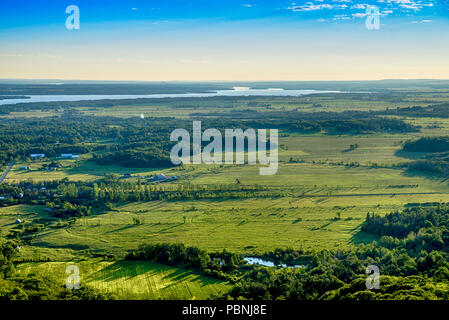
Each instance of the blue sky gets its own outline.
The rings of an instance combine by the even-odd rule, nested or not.
[[[248,1],[233,0],[221,1],[205,0],[183,1],[151,0],[147,1],[77,0],[64,1],[24,0],[0,0],[0,78],[43,78],[125,80],[301,80],[405,78],[449,78],[449,68],[446,61],[449,51],[449,0],[389,0],[357,1],[353,0],[275,1],[260,0]],[[81,29],[68,31],[65,26],[66,15],[65,8],[69,5],[79,6]],[[367,5],[380,8],[380,30],[368,30],[365,25]]]
[[[240,20],[270,18],[295,19],[311,20],[316,19],[340,19],[344,17],[354,19],[359,15],[365,13],[367,5],[377,5],[384,17],[412,17],[418,19],[424,17],[448,17],[449,2],[444,0],[374,0],[361,1],[339,0],[291,1],[279,0],[275,1],[259,0],[250,1],[232,0],[220,1],[204,0],[183,1],[177,0],[136,0],[130,1],[92,0],[88,1],[84,0],[66,1],[21,0],[7,1],[1,0],[0,29],[29,26],[40,26],[59,23],[63,18],[61,14],[69,4],[78,5],[82,10],[84,22],[140,21],[177,20],[186,20],[201,19],[210,21],[219,20]]]

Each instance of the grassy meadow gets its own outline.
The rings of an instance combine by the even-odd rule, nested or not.
[[[449,202],[449,183],[441,177],[409,171],[402,166],[422,155],[399,151],[404,142],[425,135],[449,135],[449,120],[438,118],[406,118],[407,122],[420,126],[420,132],[405,134],[332,135],[328,134],[296,134],[281,132],[278,174],[271,176],[260,176],[258,165],[189,166],[166,169],[126,168],[118,166],[100,166],[89,160],[90,154],[84,155],[78,160],[60,160],[63,168],[52,171],[41,170],[42,166],[50,161],[17,162],[7,177],[6,182],[59,180],[66,178],[72,181],[97,181],[110,172],[122,176],[125,172],[147,177],[160,173],[180,176],[176,184],[211,185],[230,184],[257,185],[281,192],[281,196],[249,199],[223,199],[183,200],[122,203],[108,211],[94,211],[92,215],[80,218],[70,228],[46,229],[37,233],[21,248],[21,259],[49,258],[51,262],[22,263],[17,266],[20,272],[29,273],[38,270],[56,276],[61,282],[65,277],[65,267],[72,261],[82,258],[87,251],[110,253],[121,257],[142,243],[178,242],[210,251],[227,250],[248,255],[259,254],[278,248],[337,248],[354,244],[371,242],[377,238],[359,231],[368,212],[382,215],[420,203]],[[151,263],[133,262],[79,261],[84,283],[103,291],[112,292],[122,299],[203,299],[230,289],[228,284],[197,275],[189,271]],[[387,107],[404,107],[412,105],[426,105],[429,98],[438,103],[449,101],[449,95],[424,93],[417,98],[412,92],[399,102],[377,100],[327,97],[323,95],[302,97],[287,105],[285,98],[261,98],[260,104],[270,102],[269,110],[298,109],[309,111],[381,110]],[[148,117],[173,117],[188,118],[197,113],[217,112],[226,102],[219,99],[205,101],[187,101],[181,109],[179,102],[153,103],[119,106],[108,108],[77,108],[84,115],[124,117],[138,117],[141,113]],[[6,235],[14,226],[14,222],[18,217],[28,220],[48,217],[41,206],[19,205],[0,209],[0,231]],[[227,104],[235,110],[248,108],[249,100],[241,99]],[[255,105],[254,109],[262,112],[268,108]],[[24,165],[30,165],[32,170],[19,170]],[[133,221],[137,216],[143,223],[136,225]],[[357,144],[358,148],[350,149],[352,144]],[[8,117],[19,116],[15,113]]]
[[[92,261],[64,262],[29,263],[20,264],[17,268],[21,274],[26,275],[35,272],[39,272],[50,276],[57,282],[64,286],[67,277],[66,268],[71,265],[76,265],[80,272],[80,279],[82,284],[96,289],[101,292],[113,294],[117,299],[125,300],[203,300],[213,295],[223,294],[230,289],[230,285],[225,282],[199,275],[184,269],[165,266],[157,263],[128,261],[111,262],[91,260]]]

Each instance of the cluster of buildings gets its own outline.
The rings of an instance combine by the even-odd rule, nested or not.
[[[60,157],[62,159],[78,159],[79,157],[79,155],[69,154],[61,154]],[[45,158],[45,154],[30,154],[30,158],[33,160],[41,159]]]
[[[62,153],[59,158],[62,159],[79,159],[79,155],[77,155],[69,153]],[[29,156],[31,160],[37,160],[46,158],[46,154],[30,154]],[[53,163],[48,166],[45,167],[46,170],[55,170],[62,167],[60,164],[57,164]],[[31,170],[31,166],[22,166],[18,168],[20,169],[18,170]]]

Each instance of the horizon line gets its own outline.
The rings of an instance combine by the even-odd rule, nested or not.
[[[116,82],[120,83],[127,82],[141,83],[145,83],[178,82],[191,82],[189,83],[198,82],[255,82],[253,83],[260,82],[363,82],[386,81],[449,81],[449,78],[394,78],[372,79],[362,79],[338,80],[332,79],[310,80],[299,79],[293,80],[276,80],[272,79],[252,80],[213,80],[209,79],[199,80],[115,80],[93,79],[69,79],[47,78],[0,78],[0,81],[49,81],[74,82],[78,81],[87,82]]]

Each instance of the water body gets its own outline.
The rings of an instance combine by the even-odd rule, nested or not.
[[[29,98],[24,99],[6,99],[0,100],[0,105],[24,103],[47,102],[63,102],[84,101],[103,100],[107,99],[112,100],[150,98],[183,98],[206,97],[215,97],[224,96],[224,97],[235,96],[298,96],[323,93],[340,93],[340,91],[329,91],[307,90],[286,90],[277,88],[259,89],[254,89],[246,87],[234,87],[234,90],[221,90],[205,93],[193,93],[171,94],[160,94],[138,95],[22,95]]]
[[[268,267],[272,267],[276,266],[272,261],[260,259],[260,258],[249,257],[245,257],[244,259],[248,264],[253,265],[259,265]],[[304,265],[287,266],[286,264],[279,264],[281,265],[276,265],[280,267],[295,268],[304,268]]]

